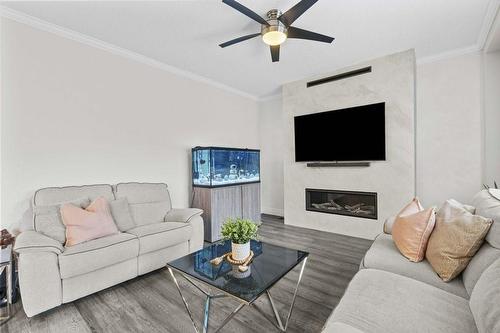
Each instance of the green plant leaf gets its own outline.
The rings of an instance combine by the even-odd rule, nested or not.
[[[235,243],[240,244],[244,244],[248,242],[253,239],[254,240],[258,240],[258,229],[261,224],[248,219],[238,218],[228,218],[221,228],[221,233],[224,240],[230,240]]]

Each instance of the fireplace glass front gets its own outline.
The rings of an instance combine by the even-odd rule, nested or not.
[[[377,193],[373,192],[346,191],[338,190],[312,189],[306,189],[306,210],[311,211],[334,214],[344,215],[363,218],[377,219]]]

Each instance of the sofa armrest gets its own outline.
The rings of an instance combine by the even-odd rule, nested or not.
[[[193,218],[197,216],[200,216],[203,212],[203,210],[196,208],[192,208],[178,209],[174,208],[169,211],[165,217],[164,221],[167,222],[183,222],[188,223]]]
[[[19,281],[23,308],[27,316],[30,317],[62,304],[62,285],[58,262],[58,256],[62,253],[64,249],[61,243],[47,236],[32,230],[26,230],[19,235],[16,239],[14,249],[19,255],[18,267],[19,271]]]
[[[14,251],[20,254],[22,253],[45,252],[52,252],[56,254],[63,253],[64,249],[61,243],[53,239],[38,232],[31,230],[26,230],[17,237],[15,242]]]

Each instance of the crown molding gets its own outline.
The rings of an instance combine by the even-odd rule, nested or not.
[[[178,68],[129,50],[123,48],[118,46],[60,26],[12,9],[0,4],[0,16],[32,27],[44,31],[103,50],[122,57],[165,71],[170,73],[176,75],[209,85],[246,98],[250,99],[254,101],[258,101],[259,97],[234,88],[203,76],[187,71]]]
[[[280,91],[279,93],[270,95],[266,95],[259,98],[258,101],[261,102],[265,102],[277,99],[281,99],[282,98],[282,94]]]
[[[481,26],[481,29],[475,44],[469,46],[464,48],[456,49],[448,51],[434,55],[417,59],[417,64],[423,64],[430,63],[455,57],[459,56],[478,52],[482,51],[485,47],[490,32],[495,21],[496,16],[500,9],[500,0],[491,0],[489,4]]]
[[[40,19],[30,15],[12,9],[0,4],[0,17],[4,17],[32,27],[41,30],[97,48],[131,60],[183,77],[212,86],[231,93],[259,102],[267,101],[282,97],[281,93],[261,96],[251,94],[234,88],[206,77],[187,71],[181,69],[118,46],[63,27]],[[448,51],[430,56],[417,59],[417,64],[426,64],[459,56],[482,51],[485,48],[488,38],[496,17],[500,10],[500,0],[491,0],[484,18],[476,43],[467,47]]]
[[[444,52],[434,55],[417,59],[417,65],[431,63],[460,56],[473,53],[477,53],[481,50],[478,46],[478,45],[475,44],[464,48],[456,49]]]

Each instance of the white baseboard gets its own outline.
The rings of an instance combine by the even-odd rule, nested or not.
[[[272,215],[279,216],[283,217],[284,215],[284,209],[274,208],[266,207],[262,207],[261,212],[264,214],[268,214]]]

